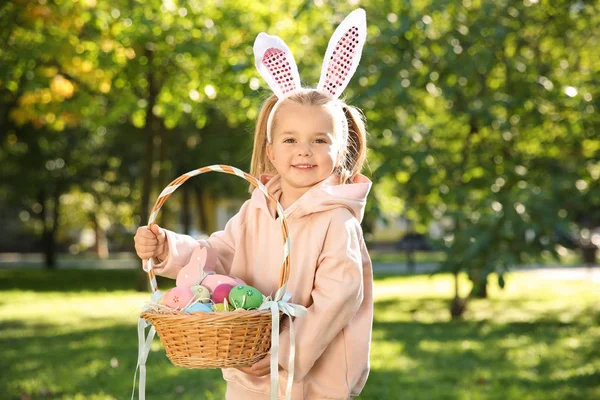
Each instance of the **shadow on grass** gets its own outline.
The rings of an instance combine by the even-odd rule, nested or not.
[[[135,291],[135,285],[140,270],[132,269],[115,269],[111,270],[75,268],[71,269],[63,268],[55,270],[15,268],[16,269],[0,269],[0,291],[11,290],[46,292],[52,291],[71,292],[90,291],[94,292],[117,291]],[[396,273],[376,273],[375,281],[383,281],[401,276],[431,275],[427,273],[420,274]],[[157,277],[158,286],[162,288],[174,286],[174,280],[162,277]]]
[[[14,290],[44,292],[54,291],[71,292],[90,291],[94,292],[123,291],[133,291],[139,271],[132,269],[101,270],[97,269],[62,269],[54,270],[32,269],[8,269],[0,271],[0,291],[7,290]],[[174,280],[157,276],[158,285],[162,288],[174,286]]]
[[[600,354],[597,342],[584,343],[571,354],[563,349],[540,355],[534,353],[544,348],[560,348],[560,341],[569,336],[569,332],[578,327],[555,320],[542,320],[495,325],[492,321],[421,322],[417,321],[374,321],[374,349],[380,345],[387,363],[373,368],[361,399],[469,399],[474,398],[497,399],[588,399],[597,395],[600,372],[591,368],[574,374],[560,376],[560,370],[574,370],[576,363],[592,363]],[[69,327],[70,333],[60,333],[65,327],[17,320],[7,320],[0,327],[0,344],[3,350],[0,356],[0,392],[8,399],[17,399],[28,396],[35,398],[91,398],[98,396],[121,399],[130,397],[137,356],[137,338],[135,321],[130,325],[118,324],[107,328],[80,330],[75,326]],[[189,370],[171,365],[156,338],[147,364],[148,370],[147,398],[152,399],[223,399],[225,387],[219,370]],[[386,341],[401,346],[401,351],[394,354],[384,349]],[[402,305],[391,301],[377,304],[378,311]],[[408,359],[410,365],[404,367],[395,365],[396,358]],[[524,357],[538,358],[537,362],[528,363],[517,356],[521,351]],[[582,312],[595,312],[598,319],[598,312],[586,309]],[[502,342],[511,337],[513,342]]]
[[[491,300],[481,304],[493,311],[471,320],[446,322],[448,303],[439,297],[380,300],[376,304],[372,352],[372,370],[361,399],[503,399],[585,399],[600,398],[600,369],[596,361],[600,358],[599,334],[593,330],[600,322],[600,310],[591,306],[577,310],[565,299],[564,307],[547,311],[536,309],[523,314],[527,319],[516,322],[501,322],[502,313],[523,310],[528,304],[521,299],[503,299],[497,303]],[[108,398],[125,399],[130,396],[137,357],[136,320],[99,329],[73,325],[44,324],[31,320],[7,319],[0,324],[0,399],[33,398],[37,399]],[[81,291],[132,291],[138,271],[132,270],[61,270],[55,271],[33,270],[0,270],[0,291],[7,291],[0,303],[10,305],[10,290],[38,291],[43,302],[43,292],[54,291],[76,292]],[[148,362],[147,399],[223,399],[225,387],[220,370],[189,370],[172,366],[155,338],[155,351],[151,352]],[[561,316],[569,314],[568,323]],[[159,287],[164,287],[167,282],[159,282]]]
[[[135,323],[129,325],[116,325],[109,328],[84,330],[70,333],[58,333],[55,325],[28,323],[16,320],[9,320],[0,327],[1,338],[11,334],[10,330],[29,328],[33,333],[21,338],[14,337],[0,340],[3,351],[0,357],[0,391],[2,399],[41,398],[71,398],[77,395],[80,399],[102,395],[106,398],[124,399],[130,397],[137,358],[137,327]],[[156,337],[153,345],[156,351],[151,351],[147,364],[147,382],[146,391],[148,399],[187,399],[208,398],[223,399],[225,386],[219,370],[193,370],[175,367],[169,362]]]
[[[390,399],[425,400],[459,400],[474,399],[497,400],[577,400],[589,400],[598,398],[598,373],[553,380],[542,379],[538,380],[520,377],[515,374],[506,375],[501,370],[496,373],[486,374],[481,371],[458,371],[452,376],[441,374],[436,370],[416,374],[410,373],[403,374],[393,370],[376,370],[370,374],[367,384],[358,399],[361,400]]]
[[[600,355],[600,344],[597,336],[590,338],[586,333],[600,317],[599,308],[591,306],[581,309],[570,323],[560,321],[561,311],[541,315],[530,321],[497,323],[492,320],[435,322],[388,320],[394,313],[414,316],[418,319],[420,310],[429,315],[431,308],[445,309],[447,305],[442,299],[420,299],[416,301],[381,301],[377,303],[374,324],[374,342],[386,348],[382,342],[391,343],[388,350],[378,352],[387,359],[397,361],[398,368],[392,369],[387,365],[375,364],[381,367],[373,370],[361,399],[397,398],[416,399],[523,399],[583,399],[594,398],[600,394],[600,370],[594,366]],[[507,308],[518,307],[517,301],[512,305],[505,299]]]
[[[140,270],[134,269],[114,269],[110,270],[74,268],[73,269],[63,268],[55,270],[20,268],[12,268],[10,269],[0,269],[0,290],[14,290],[44,292],[55,291],[68,292],[91,291],[95,292],[114,291],[130,291],[135,290],[135,285]],[[400,276],[432,276],[432,273],[376,272],[374,278],[378,282],[384,282],[389,279],[394,279]],[[157,276],[158,287],[162,288],[174,286],[174,280]]]

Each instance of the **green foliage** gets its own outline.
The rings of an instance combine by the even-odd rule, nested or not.
[[[6,3],[0,10],[6,23],[0,27],[0,35],[8,39],[9,46],[0,50],[0,160],[3,164],[0,201],[17,206],[36,216],[41,208],[54,209],[53,204],[44,205],[40,198],[40,190],[53,194],[58,204],[63,193],[75,192],[62,200],[67,206],[83,202],[72,197],[91,195],[97,218],[132,228],[144,222],[134,218],[144,191],[151,190],[141,179],[149,167],[152,171],[153,195],[178,175],[201,166],[219,163],[230,164],[248,170],[252,143],[252,126],[263,96],[256,91],[265,87],[254,68],[252,44],[257,32],[277,28],[282,35],[300,34],[301,40],[289,40],[298,57],[310,65],[316,65],[324,52],[326,27],[314,28],[310,22],[317,16],[327,18],[332,14],[298,1],[283,3],[278,7],[230,2],[225,6],[218,2],[120,2],[107,3],[71,2],[33,4]],[[194,185],[216,194],[245,194],[245,184],[213,177]],[[84,213],[68,214],[65,226],[89,226],[90,216]],[[308,35],[317,34],[321,54],[303,54],[314,45]],[[318,73],[316,69],[302,73],[314,81]],[[147,135],[156,135],[147,147]]]
[[[451,3],[422,1],[397,3],[393,13],[381,3],[369,2],[368,15],[381,23],[372,28],[380,34],[372,42],[367,58],[376,56],[377,65],[363,65],[360,74],[369,78],[362,100],[371,131],[372,158],[377,198],[390,207],[403,206],[400,211],[417,224],[417,230],[423,232],[435,221],[442,231],[436,232],[438,248],[447,254],[445,269],[453,271],[464,270],[481,275],[493,270],[502,271],[514,264],[531,261],[543,254],[555,254],[556,232],[567,233],[580,227],[600,226],[598,127],[598,60],[593,55],[600,39],[598,4],[583,2],[507,2],[503,1]]]
[[[370,133],[370,172],[375,184],[376,199],[368,204],[365,227],[368,231],[376,218],[386,214],[405,215],[423,233],[434,223],[442,229],[436,235],[438,248],[446,253],[445,270],[466,270],[481,275],[556,253],[557,233],[589,235],[589,229],[600,225],[600,163],[598,89],[599,6],[597,2],[477,1],[397,1],[368,0],[360,3],[368,15],[368,39],[357,74],[346,91],[347,100],[365,111]],[[249,169],[253,127],[261,101],[270,93],[253,66],[252,43],[260,30],[278,34],[292,47],[305,86],[315,86],[328,40],[336,24],[356,5],[329,1],[280,1],[267,4],[226,1],[117,1],[9,2],[0,7],[0,36],[7,41],[0,51],[0,203],[27,211],[31,230],[65,233],[66,227],[91,226],[92,221],[105,221],[103,227],[124,225],[128,231],[143,223],[144,208],[173,177],[200,166],[223,163]],[[245,195],[245,186],[236,180],[212,177],[188,184],[217,195]],[[85,209],[53,223],[49,215],[53,208],[91,203],[95,216]],[[167,202],[164,218],[171,226],[178,207],[177,200]]]

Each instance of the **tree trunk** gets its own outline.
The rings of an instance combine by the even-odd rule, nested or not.
[[[99,223],[96,214],[91,214],[91,218],[94,229],[95,236],[94,247],[94,252],[99,259],[107,259],[109,255],[108,244],[106,233]]]
[[[152,110],[156,103],[158,92],[152,68],[153,51],[146,49],[145,54],[148,60],[148,68],[147,79],[149,88],[146,111],[146,117],[145,126],[143,131],[145,135],[146,143],[143,172],[143,180],[140,210],[140,224],[146,224],[149,216],[149,208],[150,196],[152,192],[153,165],[154,157],[155,118]],[[136,290],[142,292],[149,290],[149,284],[146,273],[141,268],[136,279]]]
[[[158,152],[159,160],[159,167],[157,181],[161,189],[167,186],[170,181],[168,174],[169,170],[168,155],[168,130],[164,125],[164,121],[160,120],[159,122],[157,119],[156,123],[158,127],[159,148]]]
[[[52,199],[54,202],[51,217],[49,216],[50,212],[48,199],[44,190],[40,190],[38,196],[38,200],[42,207],[40,214],[42,221],[43,230],[42,235],[42,243],[44,254],[44,262],[45,268],[51,270],[56,269],[57,265],[56,258],[56,234],[58,226],[59,208],[59,194],[57,189]]]
[[[407,268],[409,272],[414,274],[416,271],[416,265],[415,261],[414,250],[410,248],[406,250],[407,264]]]
[[[487,274],[485,274],[482,268],[476,268],[471,271],[470,276],[473,286],[471,291],[469,297],[482,299],[487,298]]]
[[[44,253],[44,265],[46,269],[52,270],[56,269],[57,264],[56,264],[55,241],[53,236],[50,231],[45,228],[42,236]]]
[[[452,320],[462,318],[463,315],[466,309],[466,299],[462,299],[460,296],[459,285],[459,272],[455,271],[453,274],[454,278],[454,288],[455,294],[450,306],[450,312]]]
[[[202,187],[199,185],[195,185],[195,191],[196,203],[198,214],[198,221],[199,225],[198,229],[208,234],[209,234],[207,226],[206,214],[204,204],[202,193]]]
[[[182,191],[182,202],[181,213],[180,217],[184,233],[189,235],[191,230],[190,193],[190,187],[185,185],[179,189]]]
[[[461,153],[461,164],[453,171],[457,176],[456,182],[458,187],[464,183],[464,173],[468,166],[469,157],[472,150],[471,146],[473,139],[478,133],[478,126],[476,118],[471,114],[469,121],[469,125],[470,129],[465,140],[465,143]],[[460,260],[458,264],[453,265],[455,284],[455,296],[451,303],[450,310],[452,318],[460,318],[466,310],[467,300],[460,298],[458,283],[459,273],[461,269],[465,269]],[[454,232],[456,237],[459,237],[462,229],[460,219],[456,218],[454,219],[455,225]],[[463,96],[458,96],[459,108],[466,108],[466,102]],[[457,197],[458,204],[466,204],[466,199],[463,193],[462,197]]]
[[[152,181],[152,170],[154,158],[155,117],[154,119],[153,109],[156,103],[157,93],[156,86],[154,80],[151,63],[153,52],[146,50],[146,57],[148,57],[149,69],[147,76],[149,87],[148,101],[147,101],[145,126],[143,131],[146,139],[146,145],[143,170],[143,181],[140,211],[141,224],[146,224],[149,214],[149,208],[150,196],[153,188]]]
[[[588,266],[592,267],[590,266],[596,265],[596,260],[597,248],[595,247],[591,247],[594,245],[590,245],[590,246],[581,248],[584,265]]]
[[[156,136],[158,139],[158,169],[156,181],[157,182],[159,191],[166,187],[175,177],[170,177],[170,164],[168,160],[168,131],[163,120],[155,119],[156,128],[157,128]],[[161,209],[161,221],[171,221],[173,212],[173,203],[167,201]]]

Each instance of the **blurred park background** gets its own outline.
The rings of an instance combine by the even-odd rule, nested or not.
[[[336,25],[356,6],[367,11],[368,39],[358,71],[345,93],[347,101],[365,111],[369,133],[369,165],[364,173],[375,182],[363,226],[374,261],[376,298],[371,375],[360,399],[600,399],[600,273],[597,263],[600,232],[600,9],[599,1],[423,0],[284,1],[178,0],[13,0],[0,4],[0,371],[0,397],[10,399],[121,399],[129,396],[137,357],[136,324],[142,302],[148,299],[147,282],[132,251],[134,229],[145,223],[157,194],[176,176],[198,167],[221,163],[249,170],[253,128],[260,105],[271,93],[255,70],[251,44],[261,30],[283,37],[294,53],[305,86],[315,87],[327,43]],[[247,197],[247,185],[238,178],[210,173],[190,180],[168,200],[157,221],[163,226],[198,237],[220,229]],[[170,365],[157,339],[148,362],[148,398],[221,399],[225,386],[218,371],[183,370]]]

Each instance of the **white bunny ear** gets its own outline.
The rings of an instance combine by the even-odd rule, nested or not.
[[[356,70],[360,60],[363,46],[366,40],[366,12],[362,9],[357,9],[348,15],[342,22],[335,31],[329,42],[322,68],[320,80],[317,89],[320,91],[328,93],[335,98],[339,97],[345,89]]]
[[[301,87],[300,79],[296,63],[289,48],[281,38],[261,32],[257,37],[253,47],[256,67],[261,75],[278,98],[281,99],[285,94]]]

